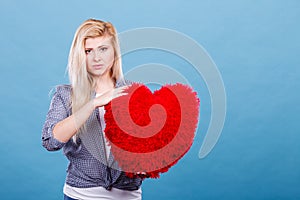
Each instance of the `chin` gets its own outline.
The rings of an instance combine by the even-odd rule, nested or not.
[[[99,69],[98,71],[94,71],[91,73],[92,75],[97,77],[105,75],[105,72],[107,71],[101,71],[103,70],[100,71]]]

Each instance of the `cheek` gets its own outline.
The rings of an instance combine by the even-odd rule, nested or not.
[[[86,56],[86,65],[89,67],[91,64],[92,63],[91,60],[90,56]]]
[[[88,72],[90,72],[92,67],[92,63],[90,58],[87,56],[86,57],[86,68]]]
[[[107,62],[112,63],[114,60],[114,51],[113,50],[109,52],[108,53],[106,57]]]

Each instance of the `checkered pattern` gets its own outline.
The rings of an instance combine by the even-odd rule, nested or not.
[[[72,139],[65,143],[56,140],[53,136],[53,127],[60,121],[71,115],[70,103],[71,87],[70,85],[61,85],[57,87],[52,99],[49,110],[46,117],[42,132],[42,143],[45,148],[50,151],[56,151],[63,148],[63,152],[69,161],[67,172],[66,183],[71,186],[80,188],[84,188],[102,186],[108,190],[112,187],[127,190],[137,190],[143,182],[140,178],[136,178],[132,179],[127,177],[117,166],[117,162],[113,158],[111,153],[107,162],[105,158],[105,154],[102,129],[99,120],[99,110],[96,108],[89,118],[86,123],[86,133],[80,133],[80,136],[75,144]],[[122,86],[121,82],[117,82],[117,87]]]

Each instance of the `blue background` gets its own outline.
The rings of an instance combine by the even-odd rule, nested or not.
[[[81,1],[77,0],[71,1],[3,0],[0,4],[0,56],[1,115],[0,166],[0,199],[62,199],[62,190],[67,162],[61,152],[50,153],[41,147],[41,130],[50,101],[48,93],[53,86],[62,83],[68,83],[68,78],[65,74],[68,53],[75,30],[81,22],[90,17],[111,21],[120,32],[134,28],[154,26],[174,29],[193,38],[206,49],[218,67],[223,78],[227,95],[227,113],[225,125],[221,137],[212,152],[201,161],[198,157],[198,152],[208,127],[210,116],[210,103],[209,94],[201,76],[197,76],[189,65],[176,56],[158,51],[146,51],[133,53],[124,57],[124,72],[140,64],[156,62],[173,66],[177,69],[191,82],[201,99],[201,118],[194,144],[186,156],[167,173],[162,175],[160,179],[146,180],[143,184],[143,199],[300,199],[300,142],[299,127],[300,53],[300,0],[277,1],[271,0],[254,1],[247,0],[241,1],[235,0],[219,1],[215,0],[185,1],[166,0],[138,1],[105,1],[93,0]]]

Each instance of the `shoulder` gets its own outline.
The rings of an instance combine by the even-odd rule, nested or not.
[[[69,109],[71,105],[71,96],[72,86],[70,85],[64,84],[60,84],[62,85],[56,85],[52,90],[52,91],[55,90],[54,94],[50,96],[52,96],[52,102],[56,103],[59,102],[63,104],[66,109]]]
[[[116,87],[126,86],[127,85],[131,85],[135,83],[138,83],[131,80],[123,79],[121,80],[117,80],[116,83]]]
[[[58,85],[54,88],[56,88],[56,92],[62,93],[61,92],[63,93],[64,92],[71,92],[72,88],[71,85],[67,84],[60,84],[62,85]]]
[[[65,101],[69,101],[71,96],[72,88],[72,86],[71,85],[63,84],[59,84],[61,85],[57,85],[52,88],[49,93],[49,97],[52,97],[52,99],[61,99]]]
[[[63,97],[64,96],[70,96],[72,89],[71,85],[66,84],[63,84],[55,86],[55,89],[56,93]]]

